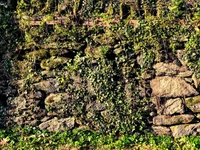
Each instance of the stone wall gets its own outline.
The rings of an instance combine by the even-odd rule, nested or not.
[[[192,71],[187,69],[183,60],[181,60],[178,54],[184,53],[184,50],[178,50],[176,55],[177,61],[175,62],[167,62],[169,63],[162,62],[158,63],[153,66],[156,75],[155,78],[150,81],[150,83],[152,90],[152,101],[156,106],[157,111],[157,115],[153,119],[153,129],[157,134],[162,135],[171,135],[175,137],[191,135],[200,135],[199,111],[200,113],[200,94],[199,96],[200,88],[199,90],[200,84],[200,79],[197,79],[196,74]]]
[[[34,126],[51,131],[69,130],[75,128],[85,128],[96,131],[113,132],[113,131],[131,134],[137,131],[143,131],[148,128],[152,127],[155,132],[160,135],[171,135],[175,137],[189,135],[198,135],[200,131],[199,118],[200,107],[199,102],[200,80],[193,70],[188,69],[185,65],[189,62],[191,68],[198,71],[199,67],[195,63],[198,59],[199,54],[198,50],[198,35],[199,27],[198,22],[187,22],[178,20],[188,16],[192,20],[196,20],[190,16],[198,16],[198,14],[186,14],[189,12],[195,12],[198,10],[186,11],[181,11],[182,16],[177,12],[163,10],[163,2],[159,1],[155,4],[158,6],[157,10],[149,12],[153,5],[137,2],[128,2],[122,1],[97,3],[95,7],[93,2],[89,0],[88,7],[81,1],[65,2],[56,5],[53,1],[41,2],[36,3],[34,0],[26,2],[20,1],[17,7],[17,15],[16,19],[23,36],[18,45],[14,45],[14,51],[13,55],[8,57],[12,62],[11,74],[13,75],[8,86],[8,82],[0,76],[0,98],[2,102],[1,106],[6,115],[0,116],[2,120],[2,125],[9,125]],[[65,16],[66,20],[62,23],[56,16]],[[141,20],[137,24],[132,22],[135,17]],[[177,49],[186,49],[187,44],[192,46],[185,51]],[[90,16],[95,26],[90,26]],[[174,2],[170,7],[179,8]],[[37,16],[41,16],[40,21],[37,23]],[[188,62],[183,61],[186,55]],[[31,15],[27,22],[27,14]],[[98,6],[106,7],[100,10]],[[9,38],[10,44],[14,41]],[[83,23],[88,19],[88,24]],[[60,6],[64,6],[62,11]],[[171,19],[165,16],[171,16]],[[101,24],[104,21],[106,25]],[[99,15],[95,14],[100,11]]]
[[[17,88],[19,94],[15,96],[8,95],[7,108],[8,108],[9,120],[7,121],[7,125],[34,126],[51,131],[69,130],[75,128],[83,128],[98,131],[109,132],[116,128],[121,124],[129,126],[132,131],[136,130],[143,119],[146,121],[152,117],[148,117],[152,108],[149,100],[151,92],[149,78],[153,77],[151,73],[135,78],[135,72],[130,67],[122,66],[120,70],[114,70],[115,61],[103,58],[96,58],[89,56],[72,56],[75,58],[71,58],[69,51],[60,50],[64,53],[58,53],[61,51],[43,49],[43,50],[28,51],[22,59],[17,61],[16,66],[16,70],[19,76],[13,83]],[[36,61],[28,60],[26,56],[38,57]],[[98,48],[94,56],[101,57]],[[41,51],[46,52],[43,59],[43,55],[39,55]],[[106,61],[107,64],[102,65],[102,61]],[[149,112],[145,115],[141,114],[145,112]],[[131,59],[125,62],[132,61],[135,59]],[[138,117],[138,119],[135,119],[134,115]],[[140,116],[143,117],[148,116],[145,118],[139,118]],[[122,117],[126,115],[126,119]],[[32,55],[33,52],[37,55]],[[144,105],[148,108],[143,108]],[[107,72],[100,72],[103,70]],[[55,53],[49,53],[53,51]],[[74,64],[71,66],[68,64]],[[129,121],[132,121],[129,125]]]

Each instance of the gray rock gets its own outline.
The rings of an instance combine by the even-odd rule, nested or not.
[[[57,119],[59,118],[55,117],[52,119],[47,121],[40,124],[39,127],[41,130],[46,129],[51,132],[55,132],[60,131],[69,130],[73,128],[74,128],[75,123],[75,119],[73,117],[69,118]]]
[[[38,120],[34,119],[36,120],[26,121],[25,124],[36,127],[37,125],[38,127]]]
[[[197,124],[187,124],[181,125],[171,126],[170,128],[172,132],[173,137],[179,137],[184,136],[195,135],[195,132],[199,132],[200,127],[200,123],[195,123]]]
[[[34,91],[36,92],[32,92],[27,95],[27,98],[30,99],[35,99],[40,100],[44,98],[45,96],[45,94],[40,91]]]
[[[68,62],[69,62],[70,59],[66,57],[58,57],[60,56],[57,57],[53,56],[48,59],[43,59],[40,64],[40,66],[43,70],[44,69],[48,71],[54,69],[60,65],[62,65]]]
[[[197,96],[193,97],[185,98],[185,103],[188,108],[192,111],[198,113],[200,112],[200,96]]]
[[[165,76],[161,77],[157,77],[154,79],[150,81],[150,85],[152,89],[152,96],[160,97],[164,97],[169,98],[173,97],[173,98],[185,96],[198,95],[199,93],[189,84],[185,82],[185,80],[179,77],[174,77]]]
[[[172,116],[160,115],[153,118],[153,124],[156,125],[160,125],[158,126],[163,125],[168,125],[183,124],[190,123],[194,118],[194,116],[189,114],[184,114],[180,115]]]
[[[183,100],[179,99],[181,98],[178,98],[174,99],[170,99],[166,101],[164,105],[160,105],[162,106],[158,109],[158,113],[161,114],[168,115],[179,114],[183,114],[185,112]]]
[[[110,120],[111,116],[108,111],[109,110],[105,110],[101,112],[101,114],[105,120]]]
[[[92,84],[92,81],[88,80],[87,83],[87,91],[93,95],[95,95],[95,90]]]
[[[45,122],[51,119],[49,116],[45,116],[45,117],[41,119],[41,122]]]
[[[47,93],[52,93],[57,92],[59,87],[59,83],[57,79],[53,78],[50,78],[50,79],[42,81],[38,83],[36,83],[33,85],[36,90],[41,90],[46,92]]]
[[[169,127],[159,126],[152,126],[153,131],[158,135],[171,135],[171,131]]]
[[[18,124],[18,125],[22,125],[24,122],[24,118],[21,116],[17,117],[14,119],[14,122]]]
[[[94,102],[92,103],[87,105],[86,108],[87,110],[98,111],[102,111],[106,109],[106,108],[105,104],[98,102]]]
[[[131,84],[130,83],[126,83],[125,86],[124,90],[126,98],[127,99],[131,99],[133,96],[133,92],[131,86]],[[138,91],[138,86],[137,89]]]
[[[196,118],[200,119],[200,113],[198,113],[197,115],[196,113]]]

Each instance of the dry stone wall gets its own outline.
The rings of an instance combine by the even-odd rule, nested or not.
[[[200,83],[200,79],[197,79],[195,73],[190,70],[188,70],[186,66],[184,66],[185,63],[181,64],[181,65],[174,62],[167,63],[161,62],[154,65],[155,73],[156,74],[155,78],[150,81],[150,83],[152,90],[152,101],[156,106],[157,111],[157,115],[153,119],[153,125],[152,127],[155,132],[160,135],[171,135],[175,137],[193,135],[199,135],[199,116],[200,108],[199,106],[200,102],[199,89]]]
[[[171,135],[175,137],[190,135],[199,135],[200,129],[199,121],[200,117],[200,81],[193,70],[199,71],[199,66],[195,64],[199,56],[198,46],[199,36],[199,23],[195,17],[199,16],[197,4],[171,2],[168,6],[164,6],[162,0],[155,3],[136,1],[95,1],[87,0],[84,4],[82,0],[74,1],[56,1],[48,0],[44,2],[32,0],[26,1],[20,0],[17,6],[15,21],[22,32],[21,42],[14,46],[12,55],[8,55],[12,62],[11,74],[13,75],[9,82],[0,75],[0,96],[3,113],[1,117],[3,125],[37,126],[42,130],[56,131],[69,130],[75,128],[88,129],[98,131],[130,134],[140,131],[144,131],[151,127],[158,135]],[[180,9],[181,13],[177,10],[172,11],[171,7]],[[15,42],[9,38],[9,43]],[[185,22],[188,18],[193,21]],[[183,61],[184,56],[188,62]],[[138,19],[137,23],[132,19]],[[2,67],[0,62],[0,72]]]
[[[56,71],[47,67],[46,68],[41,66],[42,70],[40,76],[33,76],[32,79],[33,83],[30,84],[31,89],[26,88],[27,84],[20,80],[16,83],[20,89],[25,90],[18,96],[14,98],[10,97],[9,109],[8,113],[10,116],[8,123],[13,124],[38,126],[41,130],[45,129],[52,131],[68,130],[76,127],[80,128],[98,130],[101,128],[94,117],[98,114],[106,120],[110,120],[112,116],[108,110],[109,106],[104,102],[102,102],[97,99],[96,90],[89,78],[82,77],[81,74],[74,73],[70,75],[71,84],[61,84],[61,78],[55,77],[62,74],[63,78],[69,77],[69,72],[61,70]],[[152,116],[152,124],[151,124],[153,131],[159,135],[170,135],[176,137],[192,135],[200,135],[200,94],[199,96],[200,88],[200,79],[197,78],[195,73],[187,68],[184,64],[179,61],[178,56],[174,55],[176,61],[171,61],[165,60],[160,62],[154,63],[153,67],[140,75],[136,88],[140,98],[149,97],[149,101],[154,104],[148,110],[149,116]],[[127,82],[124,87],[125,98],[130,99],[135,99],[130,83]],[[80,90],[85,89],[84,93],[79,97],[77,98],[77,93]],[[137,55],[137,61],[139,65],[141,61],[142,63],[141,56]],[[82,114],[77,110],[78,108],[82,109]],[[57,57],[54,61],[61,59]],[[94,66],[97,62],[93,60]],[[155,108],[156,112],[152,112]],[[43,59],[40,64],[42,65]]]

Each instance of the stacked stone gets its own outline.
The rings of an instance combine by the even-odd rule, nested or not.
[[[178,65],[177,63],[171,62],[166,63],[164,62],[159,62],[153,66],[156,73],[156,77],[150,81],[150,85],[152,89],[152,101],[156,106],[157,112],[157,116],[153,116],[153,125],[152,127],[155,132],[160,135],[171,135],[174,137],[186,136],[191,135],[200,135],[200,97],[199,93],[200,79],[196,79],[196,74],[192,71],[188,70],[182,61],[182,65]]]

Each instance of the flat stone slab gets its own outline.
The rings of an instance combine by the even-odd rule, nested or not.
[[[183,114],[181,115],[171,116],[163,115],[155,116],[153,119],[153,124],[156,125],[160,126],[161,125],[168,125],[183,124],[190,123],[194,118],[194,116],[190,114]]]
[[[199,134],[200,124],[200,123],[195,123],[197,124],[187,124],[181,125],[171,126],[170,128],[172,132],[173,137],[179,137],[184,136],[195,135]]]
[[[187,96],[198,95],[199,93],[189,84],[183,79],[179,77],[176,77],[164,76],[162,77],[157,77],[154,79],[150,81],[150,85],[152,89],[152,96],[160,97],[164,97],[169,98],[174,97],[172,98]]]
[[[199,113],[200,111],[200,96],[196,96],[194,97],[190,97],[185,99],[185,103],[188,108],[193,112]]]

